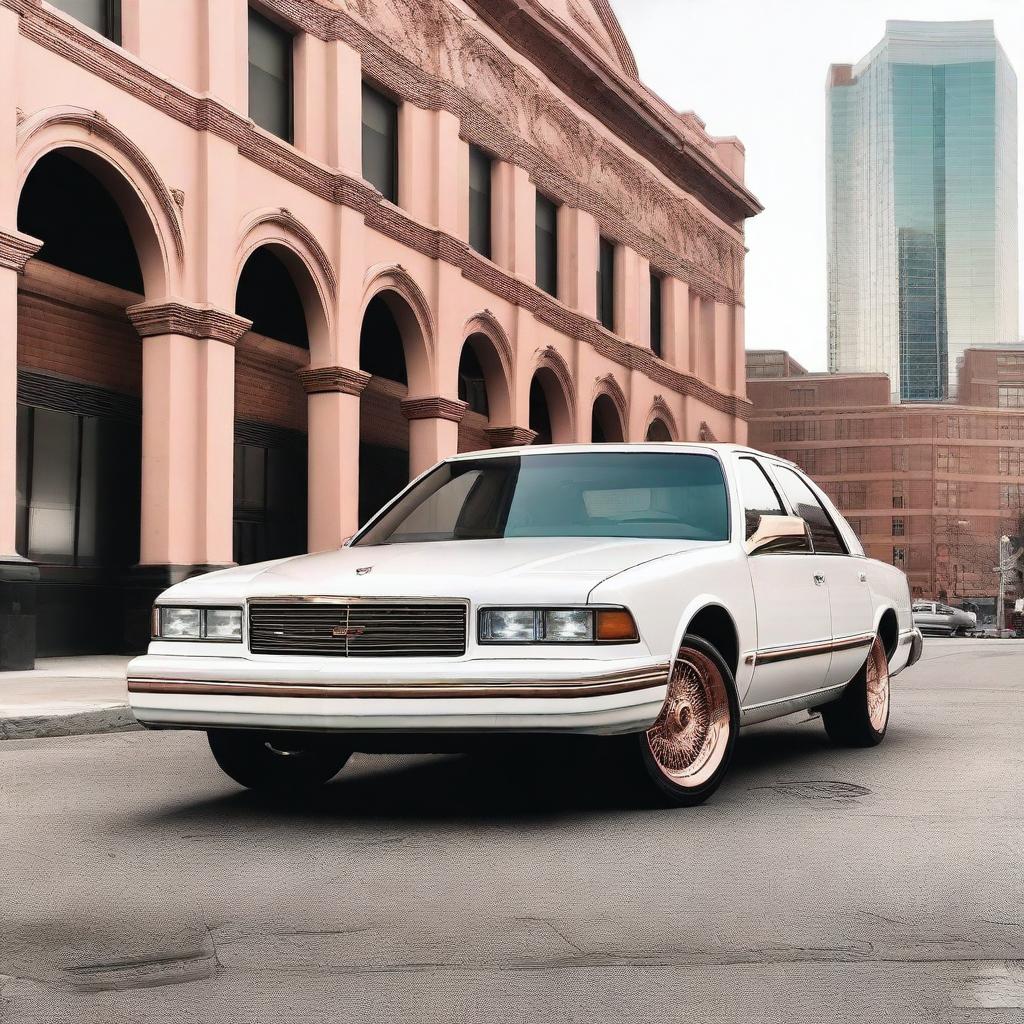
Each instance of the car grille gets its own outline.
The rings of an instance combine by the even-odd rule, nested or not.
[[[252,653],[341,657],[456,657],[465,654],[467,611],[465,604],[361,602],[301,602],[255,603],[249,605],[249,648]]]

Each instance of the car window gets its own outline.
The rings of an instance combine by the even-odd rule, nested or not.
[[[739,460],[739,473],[741,496],[744,511],[745,527],[745,538],[749,539],[757,529],[762,515],[785,515],[786,511],[776,490],[763,469],[754,459],[745,457]]]
[[[775,474],[796,514],[803,518],[810,531],[815,552],[825,553],[846,554],[846,548],[833,522],[817,497],[805,481],[793,470],[787,467],[774,465]]]
[[[729,514],[726,485],[720,461],[712,456],[697,453],[609,452],[591,451],[461,459],[441,464],[416,483],[354,540],[353,546],[531,537],[619,537],[723,542],[729,539]]]

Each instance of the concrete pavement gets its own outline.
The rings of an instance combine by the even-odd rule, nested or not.
[[[18,739],[108,732],[138,727],[128,710],[125,671],[129,658],[111,655],[38,659],[35,670],[0,673],[0,739]]]
[[[143,732],[0,743],[0,1022],[33,1022],[531,1021],[1005,1022],[1024,1018],[1023,643],[929,641],[923,662],[896,680],[890,735],[878,749],[850,751],[830,747],[819,722],[785,720],[744,731],[732,773],[710,803],[692,810],[651,810],[624,791],[595,746],[541,745],[471,757],[356,757],[331,785],[306,802],[269,802],[242,791],[217,771],[201,734]]]

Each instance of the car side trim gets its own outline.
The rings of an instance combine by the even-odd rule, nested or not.
[[[875,633],[860,634],[807,644],[762,649],[748,655],[745,660],[747,664],[763,664],[774,663],[865,647],[869,646],[874,641]]]
[[[180,680],[140,677],[128,678],[129,693],[199,694],[264,697],[441,698],[549,697],[559,698],[613,694],[645,689],[666,683],[670,664],[666,662],[642,669],[600,674],[577,680],[527,680],[495,683],[485,678],[469,679],[455,683],[442,680],[405,681],[398,683],[345,683],[318,684],[279,682],[254,682],[242,680]]]

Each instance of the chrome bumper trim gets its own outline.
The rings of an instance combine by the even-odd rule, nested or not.
[[[147,693],[279,697],[365,698],[370,699],[406,698],[557,698],[597,696],[635,691],[666,684],[669,667],[668,662],[639,669],[625,670],[569,680],[563,678],[531,680],[527,679],[496,683],[486,677],[467,678],[456,681],[432,679],[383,683],[347,682],[316,684],[312,683],[233,680],[207,680],[128,677],[128,693]]]

